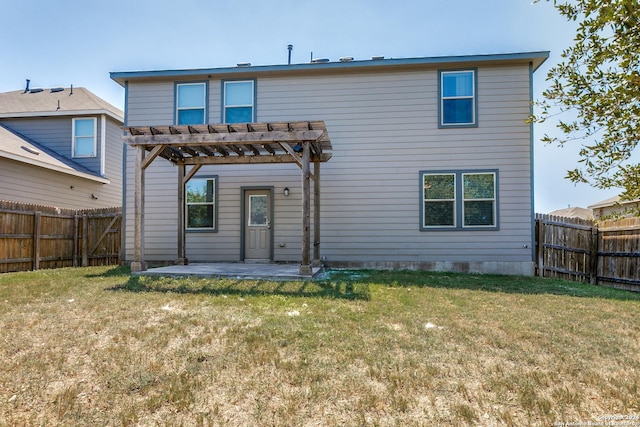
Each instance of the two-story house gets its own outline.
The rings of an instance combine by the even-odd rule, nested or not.
[[[311,272],[310,266],[400,268],[521,274],[533,274],[533,130],[527,119],[531,113],[533,73],[548,58],[548,52],[519,53],[465,56],[356,60],[348,57],[335,61],[319,60],[304,64],[253,66],[246,64],[225,68],[113,72],[110,77],[125,88],[126,129],[124,217],[125,247],[123,252],[133,271],[146,269],[146,263],[227,262],[297,262],[301,273]]]
[[[0,200],[5,200],[73,209],[84,209],[122,206],[123,147],[122,136],[123,112],[83,87],[59,87],[46,89],[29,87],[29,80],[24,90],[0,93],[0,188]]]

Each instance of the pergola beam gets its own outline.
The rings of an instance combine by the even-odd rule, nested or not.
[[[315,141],[323,136],[323,131],[319,130],[286,131],[246,132],[210,133],[177,134],[167,133],[158,133],[158,128],[152,128],[151,135],[132,135],[123,137],[124,141],[130,145],[154,146],[160,144],[167,144],[187,146],[191,145],[198,146],[206,144],[242,145],[250,143],[259,144],[267,143],[284,142],[294,143],[304,141]]]

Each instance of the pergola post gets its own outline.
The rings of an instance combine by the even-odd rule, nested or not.
[[[313,256],[313,260],[312,264],[315,268],[321,266],[320,245],[320,161],[316,158],[314,161],[314,230]]]
[[[144,146],[136,146],[135,149],[136,154],[135,159],[134,186],[134,259],[131,265],[131,272],[137,272],[145,271],[147,268],[144,258],[144,167],[143,163],[145,159],[145,150]]]
[[[178,187],[177,191],[178,199],[177,201],[178,205],[178,216],[177,245],[178,253],[175,262],[176,265],[187,265],[188,261],[186,257],[185,214],[185,175],[186,165],[183,163],[178,163]]]
[[[301,264],[299,270],[300,275],[312,275],[312,269],[310,261],[310,177],[310,143],[307,141],[303,142],[302,161],[302,245]]]

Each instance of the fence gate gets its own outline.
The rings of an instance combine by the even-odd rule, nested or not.
[[[630,290],[640,291],[640,218],[632,218],[595,224],[594,221],[537,214],[535,223],[536,243],[536,275],[546,277],[555,277],[587,283],[603,285]]]
[[[12,202],[0,201],[0,272],[22,271],[76,266],[115,265],[120,264],[121,248],[121,230],[122,214],[120,208],[93,209],[80,211]]]

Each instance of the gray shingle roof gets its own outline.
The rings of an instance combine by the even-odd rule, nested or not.
[[[124,116],[123,112],[86,89],[81,87],[74,87],[73,89],[67,88],[57,91],[50,89],[45,89],[39,92],[26,92],[22,90],[0,93],[0,117],[24,117],[34,115],[55,115],[91,113],[107,114],[122,122]]]

